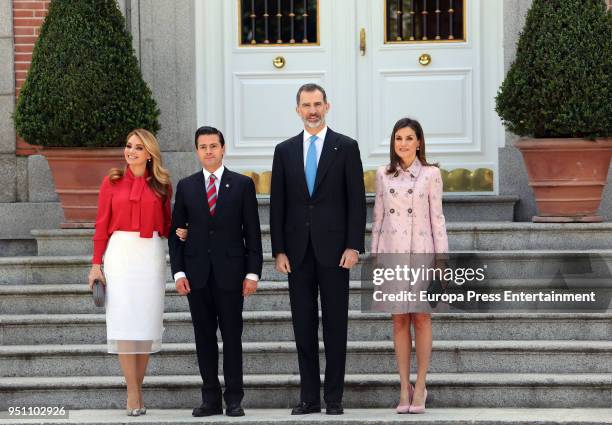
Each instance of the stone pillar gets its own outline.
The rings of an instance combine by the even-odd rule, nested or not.
[[[515,211],[515,221],[530,221],[532,216],[536,214],[536,209],[534,195],[528,184],[527,175],[520,152],[512,144],[518,137],[506,131],[506,142],[505,147],[499,149],[500,195],[512,195],[520,198]],[[524,25],[526,15],[533,0],[504,0],[503,18],[504,26],[504,66],[506,74],[515,58],[519,34]]]
[[[132,19],[132,33],[137,44],[143,76],[149,85],[161,111],[160,123],[161,129],[157,136],[161,146],[166,167],[170,170],[173,184],[176,185],[179,179],[195,172],[198,168],[198,163],[194,153],[193,137],[196,127],[195,56],[194,2],[190,0],[178,0],[170,2],[162,2],[155,0],[132,0],[132,15],[139,12],[139,20]]]
[[[15,101],[13,28],[12,17],[12,0],[0,0],[0,203],[13,202],[17,200],[17,162],[15,154],[15,133],[11,115],[14,111]]]

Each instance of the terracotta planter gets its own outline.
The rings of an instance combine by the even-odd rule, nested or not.
[[[125,165],[123,154],[124,148],[45,148],[40,152],[47,158],[54,180],[56,193],[58,193],[64,214],[64,221],[59,227],[64,228],[94,228],[97,207],[99,187],[104,176],[108,174],[109,169],[116,167],[122,169]]]
[[[532,218],[534,222],[599,222],[604,220],[597,214],[607,177],[612,155],[612,139],[599,139],[595,141],[580,139],[521,139],[514,144],[522,153],[529,180],[529,185],[533,188],[539,215]]]

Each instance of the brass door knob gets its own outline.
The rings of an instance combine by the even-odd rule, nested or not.
[[[432,59],[431,60],[431,56],[428,54],[421,54],[419,58],[419,62],[422,66],[426,66],[430,64]]]
[[[273,65],[278,69],[280,69],[284,67],[286,63],[286,61],[284,57],[280,56],[273,58]]]

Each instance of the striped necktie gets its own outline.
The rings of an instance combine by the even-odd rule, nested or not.
[[[207,196],[210,213],[214,217],[216,209],[217,193],[215,183],[215,177],[212,173],[209,178],[209,182],[207,186]]]

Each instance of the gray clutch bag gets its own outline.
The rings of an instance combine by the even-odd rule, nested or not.
[[[103,307],[105,304],[105,286],[100,279],[95,279],[92,288],[92,293],[93,299],[95,306],[99,307]]]

